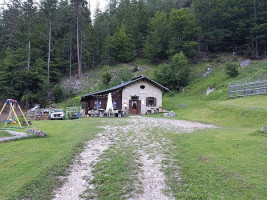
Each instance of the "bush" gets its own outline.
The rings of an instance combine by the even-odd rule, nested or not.
[[[107,86],[109,83],[112,77],[113,76],[109,73],[107,72],[103,74],[102,75],[102,82]]]
[[[160,66],[159,70],[156,70],[154,74],[156,81],[171,90],[179,91],[180,89],[188,84],[189,80],[189,74],[190,70],[188,66],[188,61],[185,55],[181,52],[172,57],[170,65],[165,64]]]
[[[119,70],[118,75],[118,79],[119,77],[120,81],[129,81],[133,78],[133,74],[132,73],[129,69],[130,68],[124,67],[123,68]]]
[[[62,86],[58,84],[59,85],[55,85],[53,91],[53,93],[55,98],[55,102],[58,103],[62,102],[64,99],[64,88]]]
[[[226,73],[229,77],[233,78],[237,76],[238,76],[239,72],[238,69],[238,65],[233,63],[227,63],[226,66],[225,70],[226,68]]]
[[[154,75],[157,82],[171,90],[179,90],[179,76],[177,76],[176,72],[175,74],[171,66],[166,64],[164,64],[160,66],[158,70],[155,71]]]

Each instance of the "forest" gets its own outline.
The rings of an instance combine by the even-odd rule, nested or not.
[[[266,57],[267,33],[267,4],[265,0],[110,0],[105,11],[101,11],[98,6],[91,17],[89,1],[85,0],[42,0],[37,2],[33,0],[10,0],[8,4],[2,6],[0,18],[0,99],[13,98],[21,101],[28,105],[34,103],[39,103],[45,106],[51,98],[58,90],[61,78],[65,76],[81,78],[84,72],[106,65],[111,66],[121,63],[127,63],[137,58],[144,58],[155,64],[171,58],[181,51],[190,62],[195,62],[212,53],[223,52],[228,52],[252,59],[261,59]]]

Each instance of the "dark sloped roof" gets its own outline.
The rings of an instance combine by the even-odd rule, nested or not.
[[[121,89],[128,85],[129,85],[136,82],[140,80],[146,80],[158,87],[162,90],[165,91],[169,91],[169,89],[152,80],[153,79],[150,79],[143,75],[139,75],[141,76],[138,76],[134,78],[130,81],[126,82],[123,82],[119,85],[113,87],[106,90],[104,90],[92,93],[87,94],[83,96],[82,95],[81,101],[85,100],[88,97],[95,95],[99,95],[115,91],[119,89]]]

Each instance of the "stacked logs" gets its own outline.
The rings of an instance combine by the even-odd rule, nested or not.
[[[27,132],[35,135],[39,137],[45,137],[46,136],[45,132],[44,132],[40,130],[32,129],[28,129]]]

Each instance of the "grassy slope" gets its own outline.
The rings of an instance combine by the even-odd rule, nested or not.
[[[178,150],[175,152],[181,168],[179,172],[182,177],[181,186],[177,183],[173,185],[173,190],[177,198],[186,199],[267,199],[267,192],[266,179],[267,175],[267,137],[258,131],[261,126],[267,126],[267,95],[243,98],[231,99],[227,99],[227,92],[225,88],[229,82],[234,81],[225,76],[222,67],[218,66],[210,77],[204,79],[200,78],[186,88],[184,94],[178,94],[172,97],[165,97],[163,103],[163,107],[168,110],[173,110],[178,114],[177,119],[183,119],[215,124],[221,127],[215,130],[209,130],[199,131],[192,134],[176,135],[169,133],[165,135],[170,138]],[[234,80],[250,80],[255,74],[258,76],[267,74],[267,61],[256,63],[249,68],[240,70],[240,75]],[[217,90],[209,96],[205,96],[205,91],[209,84]],[[202,66],[198,65],[195,70],[201,70]],[[186,107],[178,107],[181,103]],[[250,76],[251,71],[256,72]],[[172,178],[169,174],[169,182]]]
[[[83,120],[67,121],[33,121],[33,128],[39,129],[45,131],[49,135],[45,138],[34,138],[21,140],[13,142],[5,143],[0,143],[0,167],[1,171],[0,176],[0,199],[15,199],[24,196],[30,199],[49,199],[53,186],[61,183],[56,180],[56,176],[63,175],[66,168],[71,161],[73,157],[79,150],[83,146],[83,142],[94,137],[95,133],[100,130],[96,128],[98,122],[94,119],[81,119]]]

